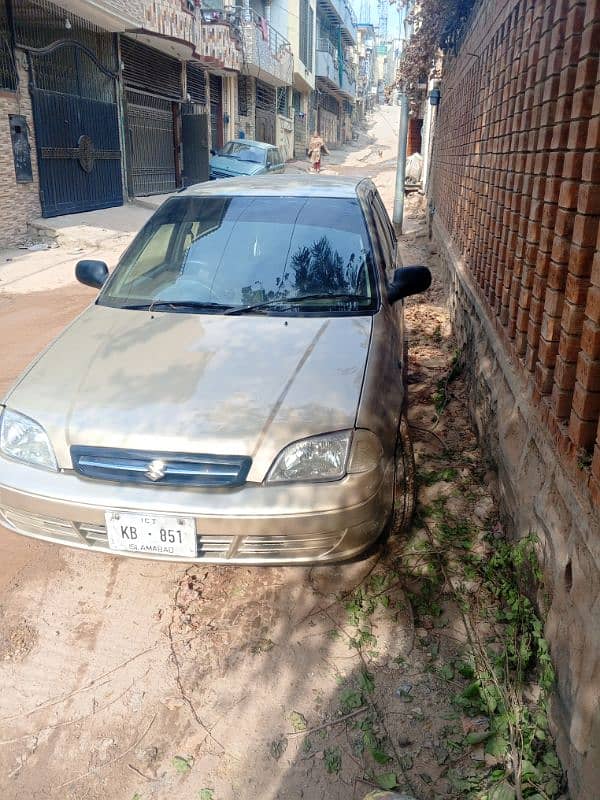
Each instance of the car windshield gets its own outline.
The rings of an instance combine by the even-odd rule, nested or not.
[[[247,305],[249,313],[365,313],[377,307],[377,295],[368,236],[360,206],[356,199],[252,196],[225,196],[197,197],[189,196],[169,199],[149,221],[134,240],[98,298],[98,304],[117,307],[154,308],[160,312],[203,313],[241,312]]]
[[[240,142],[228,142],[217,154],[221,156],[232,157],[238,160],[247,161],[254,163],[264,164],[265,158],[266,150],[252,145]]]

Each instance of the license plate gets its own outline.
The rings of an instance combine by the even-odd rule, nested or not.
[[[196,531],[195,520],[189,517],[157,516],[150,514],[137,514],[126,512],[108,511],[105,515],[109,547],[113,550],[159,555],[187,557],[192,558],[197,556]]]

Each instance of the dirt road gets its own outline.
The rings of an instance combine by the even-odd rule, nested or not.
[[[397,781],[420,798],[451,795],[439,754],[441,732],[456,715],[450,704],[452,690],[431,665],[452,655],[451,638],[437,645],[426,619],[417,629],[396,568],[400,545],[360,563],[330,568],[244,568],[185,566],[116,558],[37,543],[1,529],[0,540],[0,794],[3,800],[216,800],[349,800],[362,797],[374,781]],[[55,291],[0,295],[0,339],[3,351],[0,389],[5,389],[25,365],[94,295],[73,284]],[[453,351],[438,282],[425,299],[413,302],[408,313],[413,330],[412,377],[415,402],[410,413],[416,424],[426,429],[436,415],[430,396]],[[328,160],[325,171],[358,169],[374,174],[389,206],[392,196],[397,109],[384,109],[359,145]],[[472,457],[471,502],[492,502],[476,473],[477,452],[464,410],[456,407],[452,428],[436,430]],[[422,222],[413,217],[404,247],[415,258],[430,258]],[[437,446],[434,437],[415,443],[422,470]],[[438,496],[455,488],[437,485]]]

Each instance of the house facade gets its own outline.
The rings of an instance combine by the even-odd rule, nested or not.
[[[355,19],[343,0],[329,0],[320,7],[315,0],[242,0],[237,6],[214,2],[212,9],[193,0],[0,0],[0,215],[0,245],[22,238],[31,219],[117,206],[135,197],[168,193],[208,178],[209,151],[240,135],[278,144],[285,158],[304,157],[310,131],[321,124],[331,145],[348,140],[355,96],[353,49],[356,39]],[[319,35],[326,50],[317,52]]]

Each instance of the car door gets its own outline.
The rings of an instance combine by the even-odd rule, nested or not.
[[[383,245],[383,256],[385,264],[385,274],[388,284],[392,281],[395,269],[399,267],[397,251],[397,242],[391,221],[379,194],[376,190],[372,199],[372,207],[374,218],[374,222],[378,232],[378,236]],[[398,332],[399,355],[402,365],[404,379],[406,379],[408,364],[407,342],[405,336],[405,331],[403,309],[403,300],[392,305],[393,314]]]
[[[398,321],[401,316],[395,305],[390,305],[387,299],[387,291],[394,265],[395,251],[395,241],[391,237],[387,217],[375,188],[371,185],[360,198],[368,228],[381,294],[381,307],[373,318],[373,327],[365,380],[365,389],[359,409],[359,424],[368,428],[379,435],[388,458],[392,458],[405,394],[403,375],[404,364],[401,328]]]
[[[277,148],[273,151],[274,157],[274,169],[277,173],[281,173],[285,171],[285,166],[282,157],[281,152]]]

